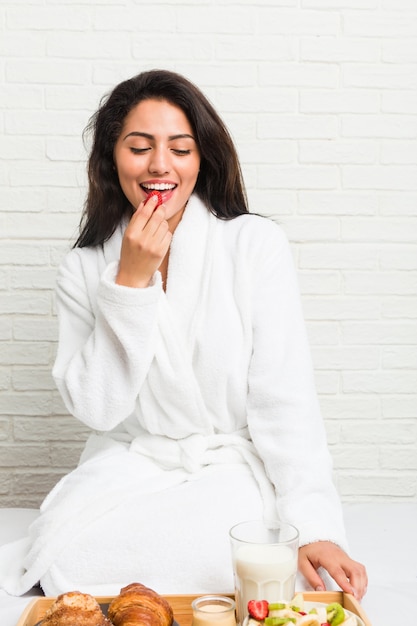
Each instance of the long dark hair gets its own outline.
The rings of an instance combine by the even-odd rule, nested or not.
[[[142,73],[117,85],[112,92],[103,98],[97,111],[90,119],[83,136],[92,133],[92,144],[88,162],[88,191],[80,225],[80,233],[74,247],[80,247],[100,245],[110,238],[124,215],[131,215],[133,209],[121,189],[114,166],[113,151],[127,115],[141,101],[149,99],[165,100],[181,109],[191,125],[201,157],[200,170],[194,191],[206,205],[208,209],[220,219],[231,219],[248,212],[247,198],[237,153],[232,139],[224,123],[204,94],[191,82],[179,74],[164,70],[150,70]]]

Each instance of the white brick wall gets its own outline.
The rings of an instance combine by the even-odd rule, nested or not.
[[[281,222],[293,245],[313,353],[318,389],[343,500],[417,499],[417,0],[80,0],[75,3],[65,0],[0,0],[0,505],[38,505],[55,480],[75,465],[87,430],[67,414],[50,378],[56,339],[53,290],[57,266],[73,240],[83,203],[85,154],[80,134],[101,96],[116,83],[146,68],[163,67],[182,72],[201,86],[226,120],[238,145],[253,209]]]

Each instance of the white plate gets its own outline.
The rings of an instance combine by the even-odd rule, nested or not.
[[[308,612],[312,609],[319,606],[325,607],[329,603],[325,603],[315,602],[305,601],[304,604],[304,609],[307,613]],[[352,615],[356,618],[358,626],[365,626],[365,625],[362,619],[355,614],[350,611],[346,609],[344,609],[347,615]]]

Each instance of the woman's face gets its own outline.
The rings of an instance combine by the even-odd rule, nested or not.
[[[182,212],[195,186],[200,166],[200,156],[190,123],[182,110],[178,107],[164,100],[147,99],[141,102],[133,108],[125,118],[122,131],[114,147],[114,160],[120,184],[125,195],[135,209],[144,201],[152,190],[156,189],[161,192],[166,211],[167,220]]]

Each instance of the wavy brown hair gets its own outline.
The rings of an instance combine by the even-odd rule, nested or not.
[[[231,219],[248,212],[247,198],[237,153],[232,139],[224,123],[204,94],[189,80],[177,73],[164,70],[150,70],[142,73],[119,84],[103,98],[97,111],[90,119],[83,136],[92,135],[92,143],[87,167],[88,177],[88,191],[80,225],[80,233],[74,247],[80,247],[100,245],[110,238],[124,215],[132,215],[133,208],[122,191],[114,165],[113,152],[115,144],[122,130],[124,121],[131,109],[144,100],[150,99],[165,100],[181,109],[191,125],[201,158],[200,169],[194,191],[214,215],[221,219]]]

